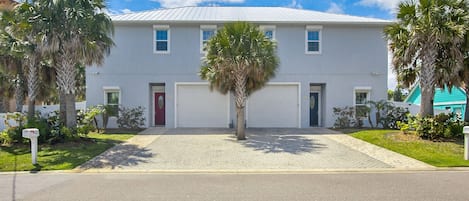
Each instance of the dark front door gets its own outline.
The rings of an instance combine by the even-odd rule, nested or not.
[[[310,126],[319,126],[319,93],[317,92],[311,92],[310,95]]]
[[[165,125],[165,93],[155,93],[155,125]]]

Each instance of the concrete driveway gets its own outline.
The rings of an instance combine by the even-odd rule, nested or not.
[[[290,129],[247,129],[247,141],[237,141],[234,135],[234,129],[183,129],[149,128],[125,143],[114,147],[76,169],[83,171],[145,171],[180,172],[188,171],[192,172],[221,171],[237,172],[280,171],[366,170],[389,169],[432,169],[433,167],[424,163],[370,144],[331,130],[322,128]]]

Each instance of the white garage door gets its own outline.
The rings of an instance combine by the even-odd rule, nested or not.
[[[299,94],[298,85],[299,84],[285,85],[270,84],[272,85],[268,85],[251,95],[248,101],[247,112],[247,127],[299,127],[299,109],[298,92]]]
[[[228,127],[229,116],[229,102],[228,95],[223,95],[216,91],[210,91],[208,84],[176,84],[176,127]]]

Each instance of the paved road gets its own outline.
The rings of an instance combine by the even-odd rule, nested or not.
[[[267,173],[259,174],[230,174],[204,173],[197,174],[181,173],[177,174],[143,173],[134,174],[130,173],[108,174],[73,173],[69,174],[46,173],[34,174],[0,174],[0,200],[23,200],[46,201],[87,200],[94,201],[111,200],[115,201],[124,200],[136,200],[140,201],[151,200],[176,200],[180,201],[209,200],[287,200],[330,201],[334,200],[361,201],[407,201],[469,201],[469,171],[429,171],[427,172],[377,172],[373,173],[357,172],[335,172],[300,174],[271,174]]]

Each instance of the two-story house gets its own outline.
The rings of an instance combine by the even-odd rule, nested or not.
[[[211,91],[206,81],[200,79],[198,74],[204,55],[203,46],[226,22],[247,21],[258,25],[265,35],[277,42],[277,53],[280,60],[280,65],[275,77],[262,89],[252,94],[246,103],[246,127],[332,127],[335,120],[332,107],[355,106],[366,104],[366,100],[380,100],[386,98],[387,84],[387,43],[384,38],[383,27],[391,22],[385,20],[279,7],[183,7],[171,9],[163,9],[112,16],[115,29],[114,41],[116,45],[102,67],[88,67],[86,76],[87,92],[87,105],[109,104],[130,107],[145,106],[146,126],[185,127],[228,127],[236,125],[236,114],[232,94],[223,95],[216,91]]]

